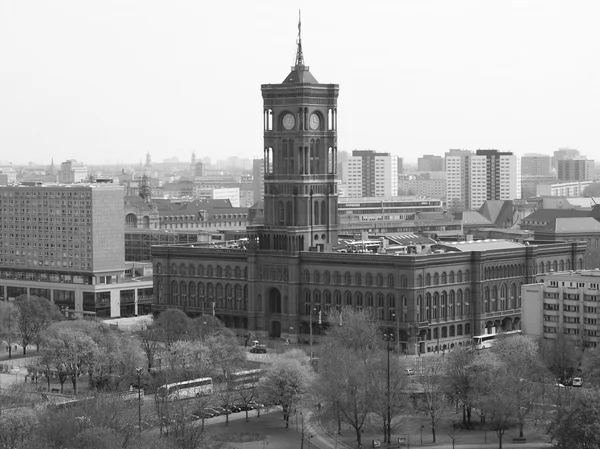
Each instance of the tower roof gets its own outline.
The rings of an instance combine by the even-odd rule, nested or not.
[[[291,69],[290,73],[282,83],[283,84],[308,83],[315,84],[319,83],[309,71],[309,67],[304,64],[301,36],[301,25],[300,10],[299,12],[298,34],[297,43],[297,48],[295,64]]]

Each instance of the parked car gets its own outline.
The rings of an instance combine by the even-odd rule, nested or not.
[[[196,418],[197,419],[207,419],[216,416],[213,410],[212,412],[211,409],[200,409],[193,412],[192,411],[192,416]]]
[[[254,353],[267,353],[267,351],[266,346],[262,345],[257,345],[253,347],[252,347],[249,352]]]
[[[221,415],[230,414],[231,412],[231,410],[224,407],[218,406],[214,406],[210,409],[213,410],[218,414],[216,415]]]
[[[572,380],[572,386],[575,387],[582,387],[583,381],[581,377],[574,377]]]
[[[415,374],[413,369],[409,368],[408,368],[404,370],[405,374],[409,376],[411,376]]]
[[[259,403],[254,401],[252,401],[248,403],[248,406],[252,409],[264,408],[264,404]]]

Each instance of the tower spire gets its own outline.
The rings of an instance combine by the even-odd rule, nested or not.
[[[304,66],[304,62],[303,55],[301,39],[301,10],[299,10],[298,34],[297,41],[297,50],[295,66]]]

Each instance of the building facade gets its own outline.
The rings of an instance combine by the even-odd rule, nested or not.
[[[600,342],[600,309],[598,303],[600,296],[600,270],[594,270],[562,271],[567,267],[553,266],[543,269],[544,274],[537,277],[535,283],[523,285],[522,289],[523,307],[522,315],[523,327],[527,334],[551,340],[555,340],[559,335],[564,335],[577,345],[583,347],[597,347]]]
[[[497,150],[477,150],[475,153],[463,150],[450,150],[446,155],[446,185],[448,206],[455,210],[457,209],[468,210],[477,209],[486,200],[511,200],[521,198],[521,188],[520,161],[517,156],[509,152],[501,152]]]
[[[393,156],[389,153],[378,153],[371,150],[354,150],[351,157],[348,158],[347,163],[344,167],[344,181],[346,185],[347,196],[352,197],[390,197],[398,195],[398,157]]]
[[[395,333],[398,345],[410,353],[425,352],[467,344],[474,335],[500,328],[511,329],[520,327],[521,285],[532,282],[540,264],[555,263],[573,267],[581,265],[584,245],[579,243],[523,244],[508,242],[479,242],[433,245],[430,251],[399,255],[336,252],[338,228],[338,203],[336,185],[337,149],[337,84],[319,84],[304,64],[300,38],[295,65],[282,84],[262,86],[264,102],[264,223],[249,226],[247,244],[242,248],[202,248],[195,245],[166,245],[152,247],[156,312],[176,307],[192,315],[212,314],[240,333],[253,332],[257,337],[288,338],[294,341],[307,342],[311,334],[317,338],[326,330],[328,317],[349,307],[369,311],[371,318]]]
[[[71,313],[111,317],[149,312],[153,294],[151,277],[131,277],[126,274],[127,268],[124,257],[124,190],[122,186],[106,184],[89,184],[47,185],[32,182],[32,185],[23,185],[0,187],[0,222],[2,226],[0,257],[0,298],[13,299],[23,295],[32,295],[44,297]]]

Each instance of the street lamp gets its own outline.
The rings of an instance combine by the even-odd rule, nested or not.
[[[312,314],[314,310],[316,312],[317,309],[311,307],[309,310],[309,331],[310,343],[309,341],[310,347],[310,360],[314,359],[313,358],[313,340],[312,321]]]
[[[386,435],[384,435],[384,442],[391,443],[391,416],[390,393],[390,341],[393,341],[394,337],[393,333],[387,332],[382,335],[387,344],[387,407],[387,422]]]
[[[400,328],[399,313],[393,312],[392,311],[392,316],[396,321],[396,345],[397,347],[396,350],[399,358],[400,356]]]
[[[136,368],[137,377],[138,397],[138,436],[140,445],[141,447],[141,375],[143,371],[143,367],[140,367]]]

